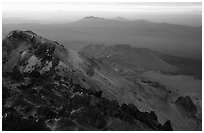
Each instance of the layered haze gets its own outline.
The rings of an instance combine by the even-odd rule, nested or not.
[[[136,47],[146,48],[168,54],[177,56],[201,59],[202,51],[201,52],[202,40],[202,4],[197,2],[191,3],[169,3],[171,2],[159,3],[143,2],[137,3],[81,3],[61,3],[63,2],[55,3],[40,3],[36,2],[30,3],[23,2],[25,3],[4,3],[3,10],[3,35],[7,35],[10,30],[17,29],[25,30],[29,29],[37,32],[40,34],[45,35],[49,38],[60,42],[64,45],[77,51],[89,44],[103,44],[107,45],[124,44],[129,44]]]
[[[201,48],[202,44],[202,32],[201,27],[194,27],[182,25],[166,23],[157,23],[141,19],[133,21],[127,21],[125,18],[121,20],[101,18],[101,17],[88,16],[81,19],[77,21],[70,23],[63,23],[39,24],[35,22],[31,22],[14,24],[3,24],[3,35],[8,34],[9,31],[13,29],[19,29],[24,30],[28,29],[37,32],[42,35],[46,35],[46,37],[58,41],[67,47],[78,51],[85,46],[89,44],[102,44],[106,45],[125,44],[129,44],[135,47],[147,48],[153,50],[172,55],[177,56],[201,59],[202,52]]]
[[[200,26],[202,23],[202,4],[198,2],[191,2],[193,3],[187,2],[188,3],[180,2],[119,2],[115,3],[107,2],[102,2],[98,3],[90,2],[83,3],[83,2],[72,3],[60,2],[30,2],[18,3],[12,2],[14,3],[3,3],[3,18],[5,18],[3,22],[16,22],[13,20],[19,20],[19,18],[24,19],[24,22],[28,22],[28,20],[33,21],[37,21],[40,23],[44,22],[48,23],[53,22],[63,23],[72,21],[72,22],[87,16],[96,16],[111,19],[119,16],[126,18],[130,20],[144,19],[155,22],[165,22],[179,24],[183,24],[191,26]]]

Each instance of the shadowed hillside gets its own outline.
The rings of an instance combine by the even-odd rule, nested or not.
[[[201,60],[172,56],[149,50],[150,49],[132,47],[129,45],[121,45],[117,44],[119,45],[108,46],[102,45],[89,45],[85,47],[81,50],[81,53],[83,53],[91,57],[93,57],[99,60],[100,60],[114,69],[121,72],[122,73],[126,71],[124,70],[130,70],[137,72],[141,72],[149,70],[161,71],[162,72],[177,75],[177,74],[190,75],[195,77],[196,78],[201,79],[202,77],[202,64]]]

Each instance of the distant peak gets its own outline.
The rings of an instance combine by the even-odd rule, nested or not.
[[[135,22],[146,23],[150,23],[150,21],[143,19],[138,19],[134,21],[137,21]]]
[[[104,19],[104,18],[93,16],[86,16],[88,17],[84,17],[84,19]]]
[[[130,21],[127,19],[119,16],[115,18],[112,20],[123,21]]]
[[[79,20],[78,22],[95,22],[106,21],[107,19],[99,17],[93,16],[88,16],[86,17],[85,17]]]

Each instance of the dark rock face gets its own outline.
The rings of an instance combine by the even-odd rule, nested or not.
[[[169,120],[165,122],[162,128],[164,130],[168,131],[172,131],[173,130],[171,126],[171,122]]]
[[[142,112],[138,110],[136,106],[132,104],[119,106],[118,102],[114,100],[111,101],[105,98],[101,97],[103,91],[95,91],[81,87],[78,77],[80,77],[74,68],[70,66],[65,67],[59,64],[64,63],[62,57],[66,57],[67,52],[64,47],[55,42],[40,37],[31,31],[20,31],[16,30],[11,32],[3,41],[3,83],[2,81],[3,103],[2,111],[3,119],[3,131],[20,131],[27,130],[31,131],[35,130],[39,131],[50,130],[55,130],[59,131],[68,130],[117,130],[117,126],[109,127],[110,120],[116,119],[122,126],[124,122],[126,126],[125,128],[120,127],[121,130],[134,130],[141,125],[137,125],[136,121],[139,121],[149,129],[154,130],[172,130],[170,121],[167,121],[163,126],[158,123],[157,117],[154,112]]]
[[[80,94],[82,95],[79,94],[77,94],[73,96],[72,97],[70,100],[70,105],[69,103],[70,107],[71,108],[75,110],[85,106],[89,106],[90,104],[90,97],[86,95]]]
[[[57,131],[72,131],[77,129],[77,124],[70,119],[65,117],[60,117],[57,119],[50,119],[45,122],[48,127],[52,130]]]
[[[99,98],[102,96],[102,91],[97,91],[97,93],[96,91],[94,95]]]
[[[192,116],[195,116],[197,113],[197,109],[192,100],[189,96],[183,97],[181,96],[176,100],[176,104],[182,106],[185,110],[187,112]]]
[[[87,125],[100,129],[104,127],[106,123],[105,122],[103,113],[96,107],[84,107],[80,109],[71,113],[71,119],[76,120],[79,124],[83,125]]]
[[[155,130],[164,130],[171,131],[174,129],[171,126],[171,125],[170,121],[167,121],[162,127],[162,125],[158,123],[158,120],[156,115],[154,111],[148,112],[142,112],[138,110],[136,106],[132,104],[126,105],[127,104],[122,104],[120,111],[119,117],[121,117],[121,119],[131,122],[132,118],[132,117],[146,124],[150,127]]]

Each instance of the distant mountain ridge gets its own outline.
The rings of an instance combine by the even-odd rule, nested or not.
[[[183,16],[179,17],[181,18],[177,20],[176,21],[174,17],[170,17],[170,18],[163,17],[159,19],[154,19],[154,17],[153,16],[149,18],[145,17],[146,16],[141,16],[139,17],[135,16],[135,18],[128,19],[125,17],[120,16],[116,16],[111,18],[109,16],[109,19],[121,21],[131,21],[140,20],[142,19],[147,20],[151,22],[164,23],[176,24],[181,25],[185,25],[195,27],[200,27],[198,26],[202,25],[202,17],[189,15],[183,18]],[[2,21],[3,24],[10,23],[34,23],[32,22],[44,24],[59,23],[71,23],[69,22],[77,21],[77,18],[75,21],[74,19],[72,20],[69,18],[53,19],[55,20],[48,19],[50,20],[42,19],[33,19],[15,18],[7,18],[3,16]],[[83,18],[93,17],[97,18],[101,18],[103,17],[91,16],[86,16]]]
[[[113,20],[124,21],[124,22],[131,21],[127,19],[119,16],[114,18],[113,19]]]
[[[30,23],[22,24],[3,24],[3,35],[7,34],[10,30],[15,29],[29,29],[43,35],[46,34],[48,38],[50,38],[63,42],[66,47],[66,43],[70,41],[75,41],[95,43],[102,44],[129,44],[133,45],[137,47],[141,47],[146,48],[165,53],[172,55],[184,57],[197,58],[201,59],[202,51],[201,52],[202,42],[202,31],[201,27],[194,27],[182,25],[175,24],[161,23],[157,23],[145,20],[125,21],[121,21],[91,16],[90,17],[86,17],[79,20],[71,23],[53,24],[46,24],[48,25]],[[82,44],[78,49],[83,48]]]

